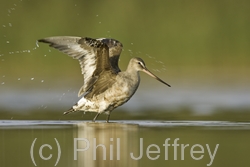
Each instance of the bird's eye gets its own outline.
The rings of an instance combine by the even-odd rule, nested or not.
[[[142,65],[140,64],[142,63],[138,62],[139,65]]]

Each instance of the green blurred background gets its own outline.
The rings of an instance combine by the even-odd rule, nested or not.
[[[119,64],[122,70],[125,70],[130,58],[135,56],[143,58],[148,68],[158,76],[173,86],[168,88],[142,73],[142,80],[139,90],[129,102],[112,113],[111,119],[170,119],[227,120],[244,121],[250,119],[250,74],[250,1],[243,0],[237,1],[229,0],[193,1],[134,1],[130,0],[124,1],[82,1],[78,0],[52,1],[10,0],[1,2],[0,13],[0,119],[92,119],[94,115],[78,113],[67,116],[62,116],[63,111],[67,110],[78,100],[77,93],[83,81],[78,62],[52,48],[42,44],[36,45],[36,40],[44,37],[69,35],[98,38],[103,37],[114,38],[122,42],[124,47]]]

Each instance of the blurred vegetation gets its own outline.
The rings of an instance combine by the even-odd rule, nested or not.
[[[160,75],[167,76],[173,80],[180,77],[207,78],[211,79],[223,77],[227,80],[242,79],[242,81],[248,81],[245,77],[249,75],[250,56],[250,21],[250,2],[246,0],[234,1],[233,0],[211,1],[200,1],[196,0],[188,1],[122,1],[100,1],[96,2],[90,1],[39,1],[25,0],[21,1],[13,0],[2,2],[1,9],[0,53],[2,61],[0,61],[0,75],[5,75],[10,78],[27,77],[37,76],[35,77],[66,78],[71,77],[75,79],[80,77],[79,67],[77,62],[51,48],[51,53],[48,47],[42,44],[34,50],[35,46],[36,40],[44,37],[62,35],[87,36],[96,38],[103,37],[109,37],[119,39],[124,45],[124,51],[122,55],[120,64],[123,69],[125,69],[129,59],[133,56],[139,56],[144,58],[149,67],[159,70],[165,73]],[[30,52],[19,53],[30,49]]]

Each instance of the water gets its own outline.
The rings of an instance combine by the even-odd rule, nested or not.
[[[0,123],[0,165],[5,167],[22,165],[23,166],[57,166],[66,167],[70,166],[74,167],[83,166],[110,166],[131,166],[135,167],[144,166],[198,166],[228,167],[229,166],[248,166],[250,162],[249,158],[250,142],[249,144],[250,132],[250,122],[208,121],[113,121],[113,123],[108,124],[101,122],[96,123],[76,121],[1,121]]]
[[[155,110],[155,108],[159,109],[170,110],[180,110],[183,108],[188,108],[192,111],[197,114],[210,114],[214,111],[221,109],[227,110],[228,109],[237,111],[243,109],[250,109],[250,91],[247,89],[238,89],[230,90],[232,89],[212,88],[195,88],[197,89],[189,88],[184,89],[179,87],[175,88],[174,87],[166,90],[164,89],[158,89],[153,87],[146,90],[142,88],[139,89],[129,102],[118,108],[128,111],[143,111],[146,109],[150,109]],[[50,109],[56,109],[65,110],[69,108],[79,100],[77,93],[78,89],[74,87],[74,90],[68,90],[68,88],[60,89],[53,88],[45,90],[33,89],[25,90],[6,88],[0,95],[0,107],[17,112],[24,112],[28,110],[35,109],[42,105],[50,106],[49,110]],[[42,79],[41,83],[45,81]],[[31,80],[35,80],[33,77]],[[9,103],[11,101],[14,103]]]

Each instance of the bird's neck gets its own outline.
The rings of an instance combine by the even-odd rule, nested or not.
[[[130,68],[126,68],[128,69],[125,71],[126,78],[130,78],[128,79],[132,81],[130,82],[134,82],[130,84],[136,84],[140,82],[140,78],[139,71],[136,71]]]
[[[126,73],[133,77],[138,77],[139,75],[139,71],[134,70],[134,69],[129,66],[128,66],[126,70]]]

